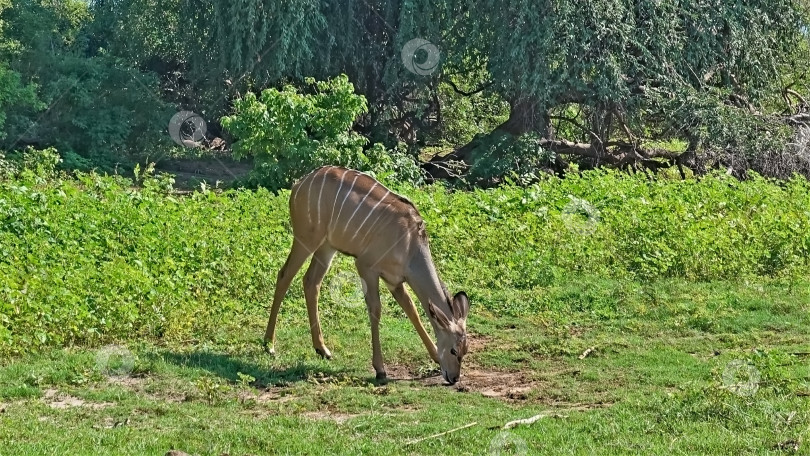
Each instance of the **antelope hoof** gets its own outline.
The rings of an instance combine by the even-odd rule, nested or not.
[[[276,354],[275,351],[273,344],[271,344],[266,342],[262,344],[265,352],[270,355],[274,355]]]
[[[321,348],[315,348],[316,353],[322,357],[328,360],[332,360],[332,356],[329,350],[325,347]]]
[[[379,380],[385,380],[387,379],[387,375],[385,371],[381,371],[383,372],[376,372],[376,379]]]

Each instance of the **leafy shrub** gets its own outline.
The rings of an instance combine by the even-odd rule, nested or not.
[[[154,156],[168,153],[171,142],[164,132],[175,109],[161,100],[157,75],[127,66],[121,61],[99,50],[86,34],[92,19],[89,2],[80,1],[48,2],[21,0],[5,11],[3,21],[18,25],[8,29],[8,38],[14,42],[14,53],[9,56],[0,36],[0,60],[7,60],[8,64],[0,62],[0,148],[8,150],[31,144],[39,148],[56,147],[65,157],[64,167],[83,169],[95,167],[111,170],[119,163],[127,164],[144,158],[144,150]],[[22,81],[37,81],[25,85]]]
[[[0,180],[7,179],[32,179],[42,182],[55,177],[57,173],[57,168],[62,161],[56,149],[50,148],[39,150],[32,147],[27,147],[24,151],[12,153],[7,159],[0,153]]]
[[[171,194],[171,177],[153,175],[151,167],[136,173],[140,191],[127,179],[80,172],[74,180],[52,173],[57,159],[53,151],[31,153],[26,165],[35,169],[20,170],[0,181],[0,353],[77,343],[102,343],[118,337],[178,339],[214,339],[264,317],[272,297],[275,274],[285,260],[292,239],[288,224],[288,190],[275,196],[266,190],[201,191],[184,198]],[[653,181],[620,173],[593,171],[561,179],[545,178],[527,186],[508,185],[486,190],[452,192],[440,186],[417,188],[403,184],[394,188],[411,199],[425,218],[436,265],[451,289],[466,289],[477,303],[492,311],[517,313],[527,310],[566,308],[608,319],[620,312],[627,296],[637,294],[633,287],[614,287],[612,280],[643,281],[671,277],[698,281],[739,280],[754,277],[794,278],[810,272],[810,185],[803,177],[779,184],[754,175],[742,182],[720,174],[697,181]],[[701,327],[706,320],[698,314],[691,325]],[[506,309],[500,296],[510,295]],[[300,299],[300,286],[290,291]]]
[[[315,168],[325,165],[340,165],[387,176],[395,180],[416,180],[420,175],[417,165],[406,156],[394,151],[387,153],[382,146],[376,145],[364,153],[363,148],[368,142],[366,138],[350,130],[356,118],[367,111],[366,98],[355,94],[353,86],[345,75],[327,81],[316,82],[311,78],[306,81],[313,93],[300,93],[295,87],[288,85],[281,90],[265,89],[258,98],[253,92],[234,103],[234,115],[223,117],[222,125],[239,140],[232,147],[237,159],[254,155],[256,166],[248,183],[264,186],[273,191],[290,187],[293,182]]]
[[[496,132],[479,139],[477,145],[479,152],[466,177],[470,182],[480,185],[504,180],[505,178],[510,177],[519,182],[526,183],[533,181],[538,173],[549,167],[554,161],[554,153],[541,148],[539,141],[543,138],[533,133],[526,134],[516,137],[504,132]]]

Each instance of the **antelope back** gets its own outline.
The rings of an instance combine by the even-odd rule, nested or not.
[[[338,250],[356,257],[375,244],[388,244],[388,249],[395,243],[411,239],[411,232],[418,232],[423,223],[416,208],[408,200],[393,192],[367,174],[340,167],[327,166],[317,169],[300,180],[293,187],[290,200],[290,211],[295,235],[318,244],[324,240]]]

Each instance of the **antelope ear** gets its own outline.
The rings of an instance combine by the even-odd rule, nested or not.
[[[430,318],[435,321],[440,327],[445,328],[449,328],[450,324],[449,320],[446,314],[443,312],[431,302],[429,302],[428,307]]]
[[[466,319],[468,315],[470,304],[469,298],[464,291],[460,291],[453,297],[452,304],[452,308],[455,319]]]

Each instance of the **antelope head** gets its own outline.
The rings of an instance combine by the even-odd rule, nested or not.
[[[431,320],[434,324],[437,340],[437,348],[442,375],[449,384],[454,384],[459,380],[462,361],[468,350],[468,346],[466,334],[466,321],[470,304],[466,293],[460,291],[448,303],[452,315],[448,315],[431,302],[428,307]]]

